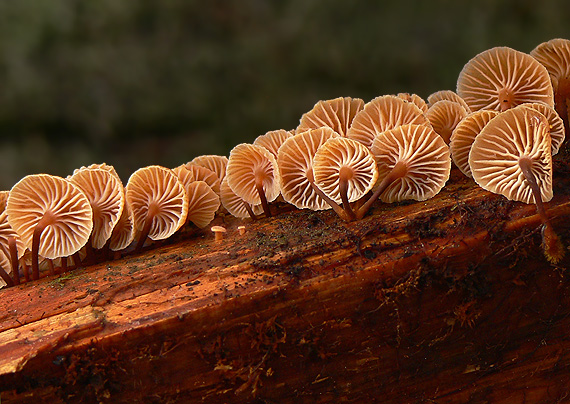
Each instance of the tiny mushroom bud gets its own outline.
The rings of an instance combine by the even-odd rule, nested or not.
[[[238,225],[238,230],[239,234],[243,236],[244,235],[246,231],[246,227],[244,225],[240,225],[239,227]]]
[[[224,227],[220,226],[212,226],[211,229],[212,233],[213,232],[215,237],[215,241],[218,242],[222,241],[225,233],[226,233],[226,229]]]

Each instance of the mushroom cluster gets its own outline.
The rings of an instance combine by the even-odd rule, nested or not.
[[[366,102],[359,98],[343,97],[318,101],[311,110],[303,114],[297,127],[290,130],[272,130],[258,137],[251,143],[238,144],[227,156],[203,155],[172,169],[155,165],[135,170],[125,186],[111,165],[96,164],[76,170],[67,178],[43,174],[26,176],[9,191],[0,192],[0,286],[11,286],[42,277],[42,270],[54,274],[110,256],[110,251],[140,250],[150,240],[166,240],[186,224],[205,229],[220,212],[244,219],[272,216],[271,202],[281,201],[302,209],[320,210],[332,209],[345,221],[361,220],[375,202],[391,203],[409,199],[422,201],[437,195],[449,179],[452,162],[468,177],[485,189],[516,201],[535,204],[543,224],[542,243],[545,256],[552,263],[560,262],[565,250],[544,207],[553,196],[552,158],[561,148],[567,131],[570,93],[570,40],[555,39],[539,45],[528,54],[506,47],[494,47],[470,59],[459,74],[456,91],[443,90],[432,93],[426,101],[416,94],[383,95]],[[225,229],[215,225],[212,229],[219,241]]]

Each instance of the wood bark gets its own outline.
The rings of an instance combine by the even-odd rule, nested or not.
[[[273,205],[274,218],[245,222],[247,232],[241,237],[236,228],[244,222],[222,216],[215,221],[229,229],[221,243],[206,231],[187,230],[165,243],[116,260],[0,290],[0,396],[3,403],[175,403],[305,403],[352,402],[499,403],[562,402],[570,400],[570,324],[569,253],[556,265],[548,264],[541,250],[540,220],[534,206],[510,201],[483,190],[454,170],[450,182],[439,195],[429,201],[374,205],[373,211],[361,221],[344,223],[332,211],[314,212]],[[564,160],[556,160],[554,199],[547,204],[547,211],[566,248],[570,243],[570,170]]]

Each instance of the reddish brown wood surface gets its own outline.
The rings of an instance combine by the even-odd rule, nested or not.
[[[75,402],[134,403],[281,403],[372,402],[395,403],[498,403],[565,402],[570,400],[570,327],[569,254],[557,265],[549,265],[540,250],[540,221],[533,206],[512,202],[484,191],[455,171],[448,186],[432,201],[377,206],[362,222],[343,223],[330,212],[284,210],[272,218],[247,223],[246,235],[238,236],[236,219],[217,218],[229,228],[224,242],[215,243],[211,234],[189,230],[161,246],[117,260],[0,291],[0,395],[2,403]],[[570,171],[564,162],[556,162],[555,197],[547,207],[565,246],[570,245]]]

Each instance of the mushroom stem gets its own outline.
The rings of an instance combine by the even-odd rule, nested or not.
[[[352,175],[352,170],[345,170],[344,167],[340,170],[339,179],[339,191],[341,198],[342,202],[342,206],[346,214],[350,221],[355,220],[356,216],[350,204],[348,197],[348,181]]]
[[[62,257],[61,260],[61,273],[65,273],[67,271],[68,267],[68,257]]]
[[[561,260],[564,255],[564,249],[560,240],[553,228],[544,206],[541,196],[540,189],[535,176],[532,171],[532,160],[525,156],[524,156],[519,159],[519,166],[532,191],[539,216],[540,216],[544,226],[542,234],[542,246],[545,255],[549,261],[555,264]]]
[[[39,251],[40,239],[41,235],[45,229],[53,220],[51,215],[48,211],[38,222],[34,229],[32,241],[32,251],[31,249],[32,257],[31,256],[32,264],[32,280],[39,280]]]
[[[16,237],[8,237],[8,244],[10,256],[13,277],[15,286],[20,284],[19,268],[18,251],[17,253]]]
[[[78,251],[72,255],[73,262],[74,262],[75,269],[80,268],[82,264],[80,256]]]
[[[0,276],[4,281],[8,287],[14,286],[14,281],[4,269],[5,268],[0,267]]]
[[[406,163],[398,161],[387,175],[384,177],[375,191],[365,203],[358,209],[356,213],[356,217],[358,220],[362,219],[369,209],[370,207],[379,197],[392,183],[398,179],[403,177],[407,174],[408,170]]]
[[[316,193],[331,206],[332,209],[337,213],[339,217],[346,221],[350,221],[353,219],[350,219],[346,212],[334,201],[330,198],[315,184],[311,180],[310,184],[314,191]]]
[[[24,258],[23,257],[20,261],[20,263],[21,263],[24,276],[26,282],[28,282],[30,281],[30,277],[29,268]]]
[[[48,264],[49,272],[50,275],[54,275],[56,274],[54,264],[53,265],[53,260],[49,259],[47,259]]]
[[[156,203],[152,202],[149,205],[146,218],[140,235],[136,246],[134,251],[140,251],[142,248],[150,232],[154,218],[157,214],[159,209]]]
[[[246,210],[252,219],[255,220],[257,219],[257,217],[253,211],[253,210],[250,204],[244,201],[243,202],[244,206]]]
[[[269,206],[263,187],[263,183],[262,179],[257,178],[256,181],[255,186],[261,200],[261,204],[263,208],[264,212],[264,213],[267,218],[272,216],[271,213]]]

